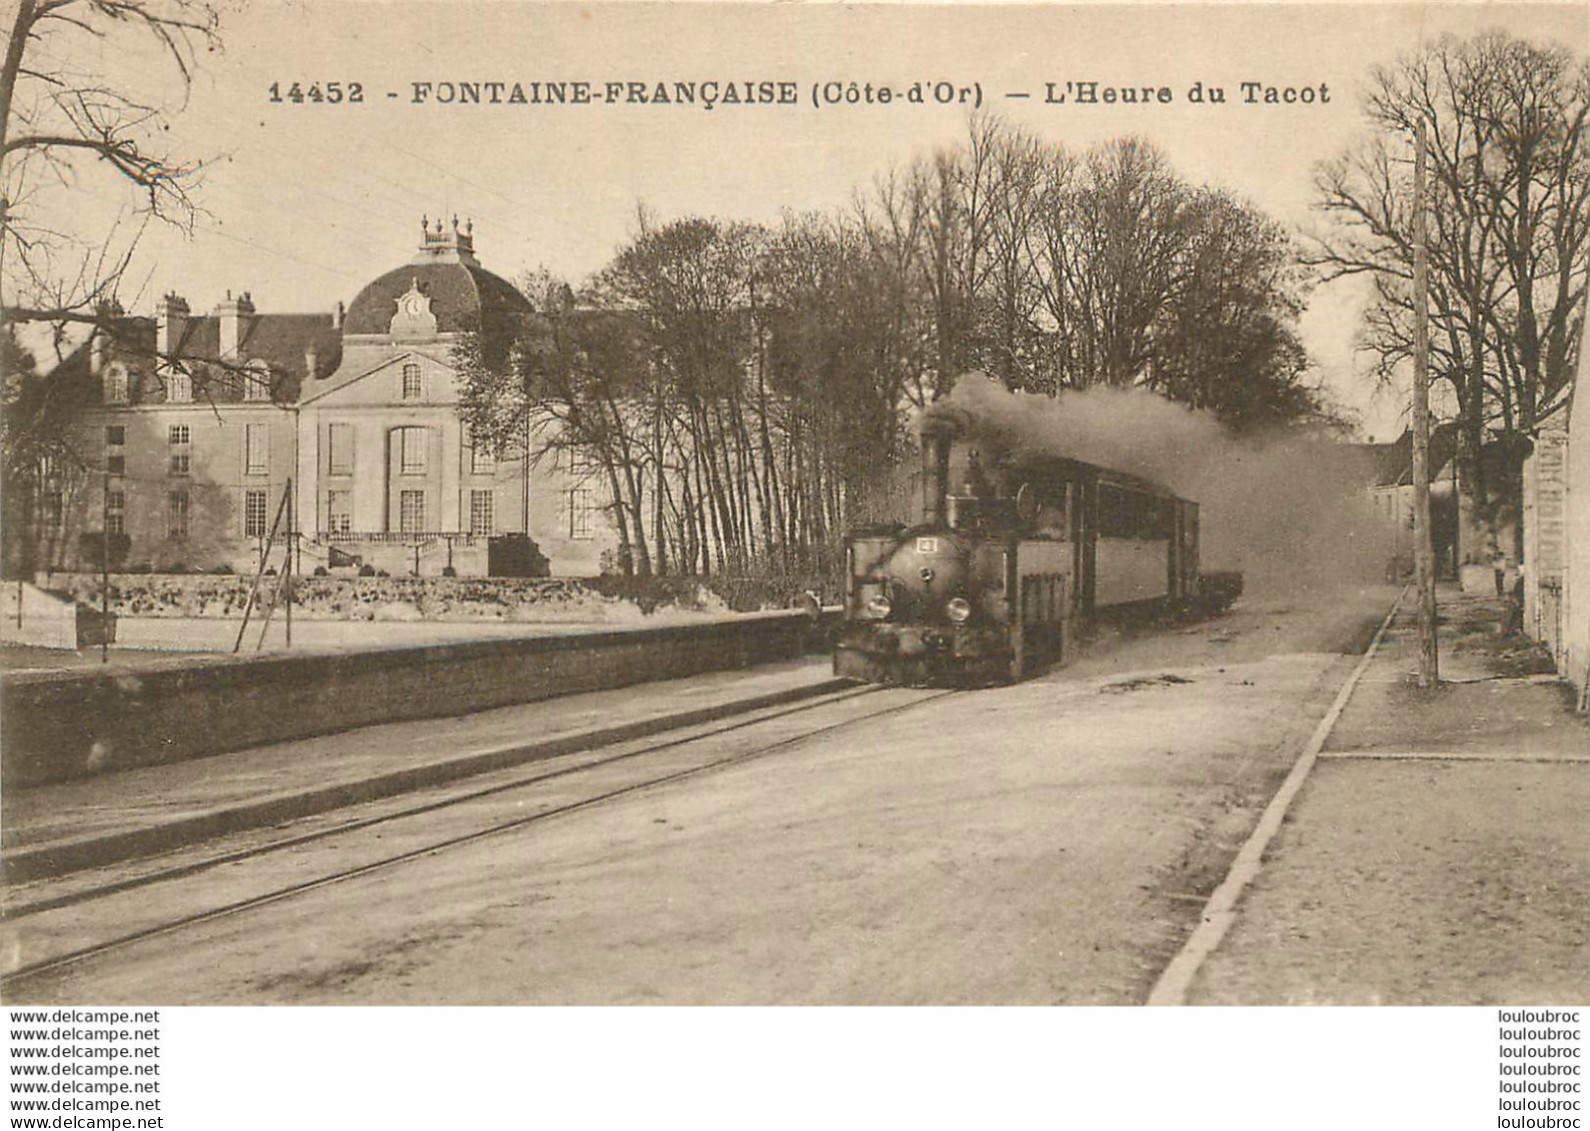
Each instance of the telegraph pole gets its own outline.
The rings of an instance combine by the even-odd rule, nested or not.
[[[285,646],[290,652],[292,645],[292,620],[296,535],[294,507],[295,500],[292,477],[288,477],[286,487],[287,525],[287,544],[283,570],[283,580],[286,596],[285,627]]]
[[[102,664],[108,664],[110,583],[109,560],[110,531],[109,526],[109,514],[110,477],[108,463],[102,482],[102,537],[101,541],[102,559],[101,585],[102,589],[101,602],[102,619],[100,623]]]
[[[1439,685],[1436,633],[1436,601],[1430,507],[1428,372],[1428,258],[1426,242],[1426,125],[1422,118],[1416,125],[1413,306],[1414,322],[1414,345],[1412,467],[1414,495],[1414,533],[1415,573],[1418,592],[1418,628],[1420,655],[1418,686],[1427,690]]]

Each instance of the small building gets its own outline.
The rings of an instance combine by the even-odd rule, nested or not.
[[[1370,493],[1377,511],[1392,528],[1392,560],[1388,567],[1388,576],[1396,580],[1411,574],[1414,566],[1413,505],[1413,451],[1411,430],[1405,430],[1394,443],[1364,445],[1374,471]],[[1456,444],[1456,427],[1450,423],[1432,427],[1429,448],[1432,544],[1437,579],[1454,581],[1458,575],[1459,557]]]
[[[1458,427],[1453,421],[1432,426],[1429,443],[1432,548],[1437,580],[1460,581],[1467,591],[1493,591],[1499,568],[1506,577],[1515,577],[1524,555],[1519,518],[1523,502],[1521,445],[1496,437],[1482,446],[1479,463],[1491,501],[1490,518],[1477,512],[1470,492],[1465,488],[1463,464],[1458,457]],[[1365,445],[1376,471],[1371,493],[1378,511],[1394,525],[1394,574],[1404,576],[1413,569],[1413,491],[1411,430],[1405,430],[1395,443]]]
[[[1550,575],[1543,569],[1536,601],[1537,621],[1525,623],[1552,647],[1558,672],[1576,688],[1579,711],[1590,711],[1590,391],[1590,350],[1581,347],[1574,389],[1562,423],[1549,446],[1537,446],[1533,472],[1537,479],[1561,478],[1561,492],[1536,491],[1542,509],[1556,504],[1559,539],[1555,552],[1560,556],[1560,579],[1555,594],[1550,588]],[[1553,598],[1559,603],[1554,611],[1550,606]]]
[[[267,545],[284,548],[291,527],[298,571],[371,568],[395,574],[514,574],[532,567],[526,534],[561,576],[598,574],[616,544],[599,483],[583,466],[526,459],[525,450],[494,451],[473,443],[459,412],[462,389],[453,350],[466,332],[503,346],[531,305],[513,285],[482,267],[475,254],[472,227],[454,219],[450,228],[425,221],[414,259],[375,278],[346,306],[327,313],[282,314],[259,311],[246,291],[197,317],[178,294],[163,297],[154,318],[124,317],[62,363],[51,377],[77,404],[69,431],[75,465],[48,468],[36,525],[36,559],[45,569],[93,569],[101,563],[101,538],[108,540],[112,569],[254,571]]]

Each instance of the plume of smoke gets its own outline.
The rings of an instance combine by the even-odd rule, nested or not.
[[[1200,504],[1201,560],[1205,569],[1241,569],[1247,591],[1272,596],[1304,593],[1383,580],[1392,551],[1392,532],[1369,498],[1372,469],[1363,451],[1316,436],[1282,433],[1236,437],[1208,413],[1196,411],[1145,390],[1102,387],[1051,396],[1010,392],[980,373],[961,377],[947,401],[930,407],[924,415],[942,417],[947,413],[970,420],[969,433],[990,454],[1027,449],[1059,455],[1148,478]]]

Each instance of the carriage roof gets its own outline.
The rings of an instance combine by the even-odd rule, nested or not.
[[[1166,499],[1187,502],[1192,502],[1164,485],[1140,476],[1071,458],[1037,451],[1016,451],[1003,462],[1007,471],[1031,476],[1067,478],[1094,477],[1101,483]]]

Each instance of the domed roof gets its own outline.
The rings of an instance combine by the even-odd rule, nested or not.
[[[452,333],[467,329],[490,331],[505,327],[531,309],[530,303],[511,283],[481,267],[473,254],[471,234],[459,230],[455,218],[452,232],[444,234],[439,220],[433,233],[422,221],[423,241],[416,260],[383,274],[362,289],[347,309],[342,333],[357,335],[388,335],[401,298],[416,290],[429,299],[429,312],[436,320],[435,333]]]

